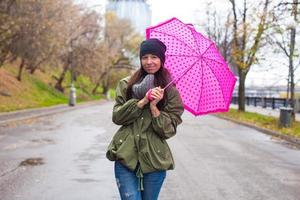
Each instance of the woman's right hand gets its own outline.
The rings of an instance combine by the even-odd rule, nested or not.
[[[151,97],[152,101],[151,99],[150,104],[155,106],[158,102],[162,100],[164,95],[164,89],[163,89],[160,87],[156,87],[152,89],[151,92]]]
[[[149,103],[149,99],[147,98],[147,94],[146,94],[143,99],[140,100],[137,104],[137,105],[139,108],[143,108],[145,105]]]

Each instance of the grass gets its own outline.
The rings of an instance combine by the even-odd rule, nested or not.
[[[69,97],[70,74],[68,73],[63,84],[63,86],[65,89],[64,93],[57,91],[54,87],[55,81],[52,76],[56,73],[60,73],[49,69],[46,74],[38,70],[34,75],[29,74],[28,72],[24,71],[21,82],[16,79],[16,76],[18,72],[18,68],[13,65],[7,65],[0,68],[0,112],[6,112],[30,108],[34,108],[43,107],[61,104],[67,104]],[[78,103],[93,100],[98,100],[104,97],[101,94],[101,88],[97,89],[96,95],[91,94],[94,84],[90,80],[90,79],[84,76],[78,76],[77,81],[75,82],[77,101]]]
[[[115,89],[111,89],[107,92],[109,93],[109,97],[112,99],[115,99],[116,95],[116,93]]]
[[[68,102],[68,98],[62,93],[53,88],[41,81],[35,78],[31,79],[32,84],[35,89],[35,90],[32,91],[33,98],[31,99],[37,102],[37,105],[42,107],[45,106],[49,106],[59,104],[63,104],[67,102]]]
[[[240,112],[236,109],[230,109],[230,111],[226,113],[217,114],[231,119],[232,119],[256,125],[256,126],[279,132],[283,134],[298,138],[300,138],[300,122],[297,122],[299,121],[293,123],[291,128],[279,128],[278,123],[279,119],[274,117],[262,115],[260,114],[248,112]]]

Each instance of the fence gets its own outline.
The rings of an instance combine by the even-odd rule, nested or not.
[[[272,98],[262,97],[245,97],[245,104],[248,105],[259,106],[263,108],[265,108],[269,107],[273,109],[278,109],[281,107],[288,106],[286,105],[291,105],[291,100],[288,100],[284,98],[278,98],[270,97]],[[300,103],[300,99],[296,99],[295,106],[297,112],[300,112],[300,108],[299,107]],[[234,96],[233,98],[232,96],[232,103],[234,104],[238,104],[238,97]]]

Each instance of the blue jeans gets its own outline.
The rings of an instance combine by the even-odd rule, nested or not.
[[[120,163],[121,162],[116,161],[115,164],[115,176],[120,195],[122,200],[157,200],[160,190],[166,176],[166,171],[159,171],[148,173],[142,174],[144,175],[143,180],[143,186],[144,190],[142,191],[139,190],[139,179],[136,175],[136,170],[132,171],[127,168]]]

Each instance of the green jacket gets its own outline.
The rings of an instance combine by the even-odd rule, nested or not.
[[[106,154],[107,158],[112,161],[119,160],[123,164],[133,171],[135,170],[138,162],[140,163],[140,169],[142,173],[146,173],[161,170],[165,170],[174,169],[174,161],[169,146],[165,140],[175,135],[177,126],[182,122],[181,118],[184,108],[179,93],[175,87],[171,87],[165,94],[167,96],[165,105],[158,117],[152,117],[152,115],[148,104],[142,109],[137,106],[138,99],[131,99],[126,102],[126,91],[129,78],[128,77],[121,80],[116,90],[116,102],[114,106],[112,119],[114,123],[122,127],[117,131],[108,147],[108,150]]]

